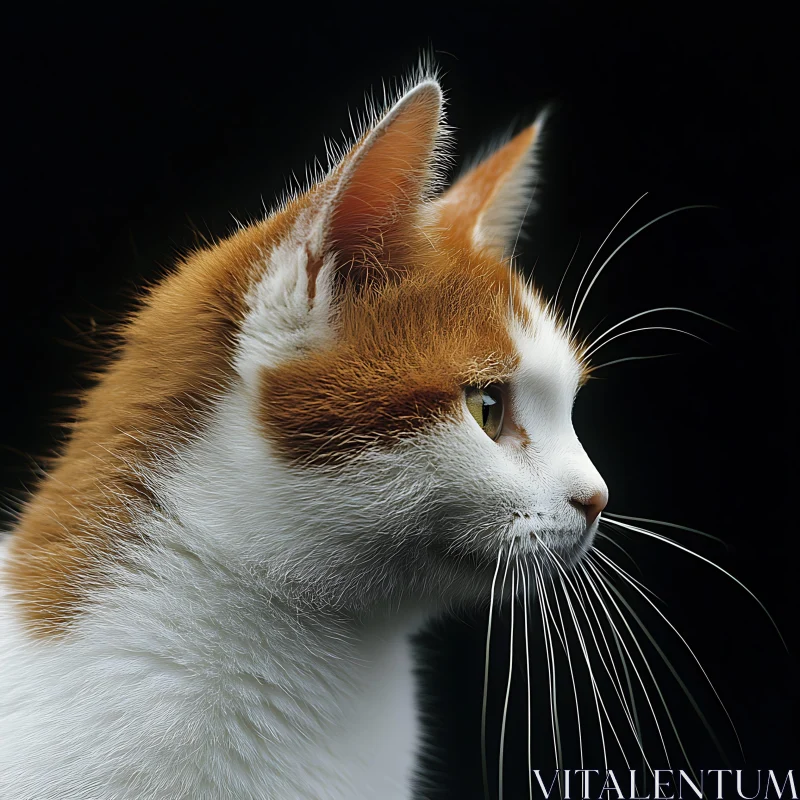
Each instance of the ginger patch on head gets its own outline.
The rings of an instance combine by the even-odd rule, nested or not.
[[[434,266],[412,269],[404,279],[381,287],[380,291],[367,290],[342,297],[335,311],[336,340],[327,348],[262,371],[259,404],[259,419],[264,434],[282,457],[292,462],[334,463],[369,446],[384,446],[445,419],[460,416],[464,386],[500,382],[509,378],[519,361],[508,329],[509,303],[509,272],[499,281],[499,271],[483,266],[445,263]]]

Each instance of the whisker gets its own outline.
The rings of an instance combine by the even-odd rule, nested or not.
[[[513,296],[514,284],[514,279],[517,274],[515,264],[516,254],[516,250],[521,232],[528,215],[538,185],[538,181],[532,186],[530,197],[525,212],[521,218],[517,233],[511,251],[509,262],[511,269],[509,269],[509,311],[513,316],[514,304]],[[502,256],[505,257],[505,252]]]
[[[551,726],[556,764],[556,768],[559,785],[559,791],[563,798],[563,790],[561,776],[561,758],[560,735],[558,723],[555,676],[554,654],[552,650],[552,643],[545,611],[546,596],[544,586],[544,580],[540,565],[534,561],[534,570],[536,579],[542,625],[544,646],[547,665]]]
[[[602,334],[595,339],[586,349],[588,350],[592,348],[610,333],[628,322],[646,315],[663,311],[678,311],[690,314],[715,323],[732,330],[732,327],[711,317],[687,308],[679,307],[659,307],[637,313],[615,324],[609,328]]]
[[[650,599],[622,568],[606,555],[598,551],[595,551],[600,558],[636,590],[654,609],[680,639],[691,655],[705,677],[727,717],[736,737],[742,756],[744,756],[742,744],[732,718],[722,700],[714,685],[700,661],[686,640],[666,616]]]
[[[596,612],[590,595],[584,586],[584,593],[600,633],[614,673],[613,677],[607,666],[597,641],[593,634],[594,641],[602,662],[611,682],[627,720],[648,767],[650,766],[646,758],[641,737],[637,737],[637,727],[634,723],[633,715],[627,701],[619,674],[602,623]],[[585,578],[590,583],[590,577],[585,571],[583,576],[577,573],[576,577],[582,582]],[[623,665],[625,667],[625,660],[620,653]],[[590,629],[594,628],[589,620]],[[616,635],[612,626],[612,633]]]
[[[538,185],[538,178],[531,189],[530,197],[524,214],[522,215],[518,229],[511,252],[511,259],[513,260],[516,256],[516,250],[524,223],[527,219]]]
[[[565,278],[578,251],[581,240],[581,236],[579,233],[577,243],[574,249],[571,257],[563,273],[553,300],[553,309],[557,308],[558,300],[559,295]]]
[[[786,642],[775,621],[760,599],[744,584],[719,565],[707,558],[665,536],[653,532],[643,528],[618,521],[614,519],[608,519],[607,522],[645,535],[668,544],[695,557],[717,569],[736,583],[748,593],[758,604],[764,612],[772,624],[785,648],[789,652]]]
[[[611,229],[600,245],[590,261],[579,283],[573,299],[568,320],[568,332],[571,336],[574,328],[573,314],[578,297],[584,281],[589,273],[594,262],[605,244],[619,225],[633,209],[648,193],[645,192],[627,209]]]
[[[707,204],[697,204],[677,208],[658,216],[649,222],[643,225],[631,234],[619,245],[614,250],[598,269],[588,286],[579,305],[572,323],[571,331],[573,330],[583,307],[593,286],[607,265],[620,250],[630,241],[651,226],[659,221],[682,211],[694,209],[707,208],[714,208],[714,206]]]
[[[481,744],[482,770],[484,786],[484,793],[486,800],[489,800],[488,772],[486,744],[486,726],[489,670],[491,637],[493,617],[495,587],[503,551],[500,547],[497,558],[497,562],[491,586],[491,590],[488,623],[486,640],[484,680],[481,723]]]
[[[581,768],[584,769],[583,742],[580,709],[576,684],[570,649],[568,645],[567,635],[558,594],[555,583],[553,583],[553,595],[558,613],[561,630],[564,637],[560,636],[567,657],[573,690],[576,708],[576,717],[578,733],[578,738]],[[558,632],[558,625],[556,629]]]
[[[618,542],[607,533],[602,530],[600,530],[598,525],[597,538],[606,541],[613,546],[620,550],[639,572],[641,574],[641,569],[627,550]],[[601,516],[601,523],[603,520]],[[594,549],[598,549],[596,546]]]
[[[589,371],[593,373],[598,370],[605,367],[624,362],[638,360],[647,360],[668,357],[678,355],[678,353],[667,353],[663,354],[659,354],[646,356],[639,356],[627,357],[610,361],[597,365],[591,365]]]
[[[595,677],[586,642],[571,600],[566,587],[572,588],[575,597],[582,609],[586,620],[591,625],[580,595],[574,584],[570,581],[567,571],[559,565],[560,581],[575,629],[578,636],[580,646],[589,674],[596,710],[605,770],[608,771],[608,760],[603,721],[604,716],[619,747],[625,757],[624,751],[615,730]],[[563,583],[566,578],[567,584]]]
[[[646,756],[642,740],[638,737],[631,712],[628,706],[617,669],[601,623],[594,608],[592,597],[588,592],[583,582],[585,577],[588,582],[589,576],[584,572],[583,577],[579,572],[575,572],[576,579],[582,588],[588,604],[604,642],[614,673],[611,673],[594,632],[594,627],[589,617],[580,594],[576,589],[576,596],[587,621],[597,653],[613,687],[629,725],[648,768],[653,771]],[[609,722],[626,764],[630,766],[626,752],[609,718]]]
[[[616,638],[625,652],[626,659],[633,670],[640,685],[655,725],[667,762],[667,766],[672,768],[669,756],[669,752],[660,723],[643,678],[637,667],[632,655],[612,618],[607,605],[597,590],[594,582],[588,581],[608,621],[612,631],[616,634]],[[672,722],[664,697],[641,647],[633,632],[618,608],[617,610],[628,631],[659,696],[669,719]],[[580,564],[581,570],[586,578],[589,579],[589,574],[584,564]],[[649,765],[642,743],[638,742],[640,748],[642,752],[642,756]],[[677,738],[677,732],[673,723],[672,728]]]
[[[649,765],[643,747],[643,739],[633,685],[625,658],[617,631],[612,626],[611,631],[617,652],[619,656],[622,669],[625,677],[627,689],[627,695],[631,705],[631,709],[634,723],[636,740],[640,743],[640,747],[642,751],[643,790],[646,791],[647,780],[646,775],[646,769]]]
[[[528,603],[529,581],[529,568],[526,560],[524,568],[520,570],[523,586],[524,635],[525,639],[526,671],[527,695],[527,757],[529,792],[529,800],[533,800],[532,769],[532,725],[531,710],[532,706],[531,699],[530,650],[529,641],[528,618],[529,612]]]
[[[508,677],[502,716],[499,753],[498,799],[503,800],[504,756],[505,735],[509,700],[512,680],[514,648],[514,626],[517,580],[519,564],[516,558],[511,583],[511,605],[509,659]]]
[[[605,769],[608,770],[608,763],[607,752],[601,707],[608,723],[614,733],[612,724],[597,684],[583,633],[568,592],[568,587],[572,589],[578,601],[583,604],[574,586],[569,579],[567,571],[556,554],[554,554],[541,542],[550,558],[555,565],[559,576],[559,581],[563,590],[565,598],[589,675],[593,694],[599,729]],[[567,585],[563,582],[567,579]]]
[[[589,359],[595,353],[615,340],[619,338],[639,332],[656,331],[666,331],[677,332],[708,344],[707,340],[697,335],[684,330],[671,327],[659,326],[648,326],[621,332],[604,341],[590,349],[583,354],[583,359]]]
[[[603,518],[610,517],[615,519],[619,519],[631,521],[645,522],[673,528],[697,534],[704,537],[711,539],[721,544],[727,548],[728,544],[720,538],[700,530],[670,522],[633,516],[617,514],[603,511]]]
[[[626,574],[630,580],[634,582],[640,590],[645,592],[663,603],[663,599],[657,595],[654,591],[645,585],[645,584],[626,572]],[[605,558],[609,558],[609,556],[595,546],[589,555],[590,558],[592,554],[600,554]],[[638,569],[638,566],[629,554],[620,546],[622,551],[632,562]],[[614,540],[609,536],[606,533],[602,538],[607,541],[614,543]]]
[[[649,631],[618,591],[599,571],[590,560],[581,565],[585,570],[587,565],[592,568],[601,587],[605,592],[628,632],[642,659],[660,699],[680,749],[693,776],[697,778],[674,721],[660,687],[640,646],[638,640],[611,594],[611,589],[629,611],[672,672],[676,679],[680,680],[670,663],[656,643]],[[662,740],[668,765],[671,769],[669,758],[657,718],[654,713],[654,720]],[[615,627],[607,608],[606,610],[610,623]],[[622,646],[627,651],[627,647],[621,638]],[[650,704],[649,698],[645,689],[645,696]],[[631,666],[635,666],[631,660]]]

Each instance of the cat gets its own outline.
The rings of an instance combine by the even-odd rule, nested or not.
[[[301,798],[393,800],[412,797],[421,743],[410,636],[442,610],[485,607],[505,564],[577,563],[591,546],[609,491],[574,433],[570,415],[575,395],[590,373],[584,347],[557,310],[514,270],[512,254],[535,187],[543,115],[444,189],[450,134],[443,118],[443,93],[435,76],[421,73],[367,123],[355,144],[306,191],[298,192],[263,220],[192,254],[147,294],[124,327],[120,350],[81,403],[70,440],[0,547],[0,796],[6,800]]]

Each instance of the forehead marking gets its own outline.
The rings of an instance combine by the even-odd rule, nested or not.
[[[526,291],[524,301],[528,312],[525,318],[515,315],[511,327],[511,335],[519,355],[519,363],[512,382],[512,418],[517,432],[533,441],[541,441],[569,422],[573,399],[581,382],[582,370],[575,348],[558,320],[533,292]]]

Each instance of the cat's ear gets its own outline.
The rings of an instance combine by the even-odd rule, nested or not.
[[[336,297],[340,292],[377,285],[404,268],[411,260],[407,257],[427,241],[420,220],[430,213],[430,197],[436,187],[436,159],[442,135],[443,92],[435,81],[427,78],[410,89],[362,136],[327,177],[289,204],[265,226],[269,251],[266,267],[247,297],[248,311],[243,325],[242,354],[238,367],[245,380],[256,380],[257,370],[267,361],[276,363],[329,338]]]
[[[360,272],[366,274],[376,262],[390,269],[393,261],[399,261],[397,251],[407,244],[408,236],[418,228],[417,217],[432,189],[437,145],[440,139],[443,99],[439,85],[434,80],[425,80],[412,88],[359,140],[334,171],[312,194],[311,221],[306,233],[306,243],[309,256],[309,287],[312,293],[319,268],[329,255],[334,258],[337,272],[353,276]]]
[[[434,202],[436,225],[448,240],[455,245],[491,252],[496,257],[510,256],[525,216],[531,206],[536,183],[537,147],[544,121],[544,113],[536,121],[471,169]]]

